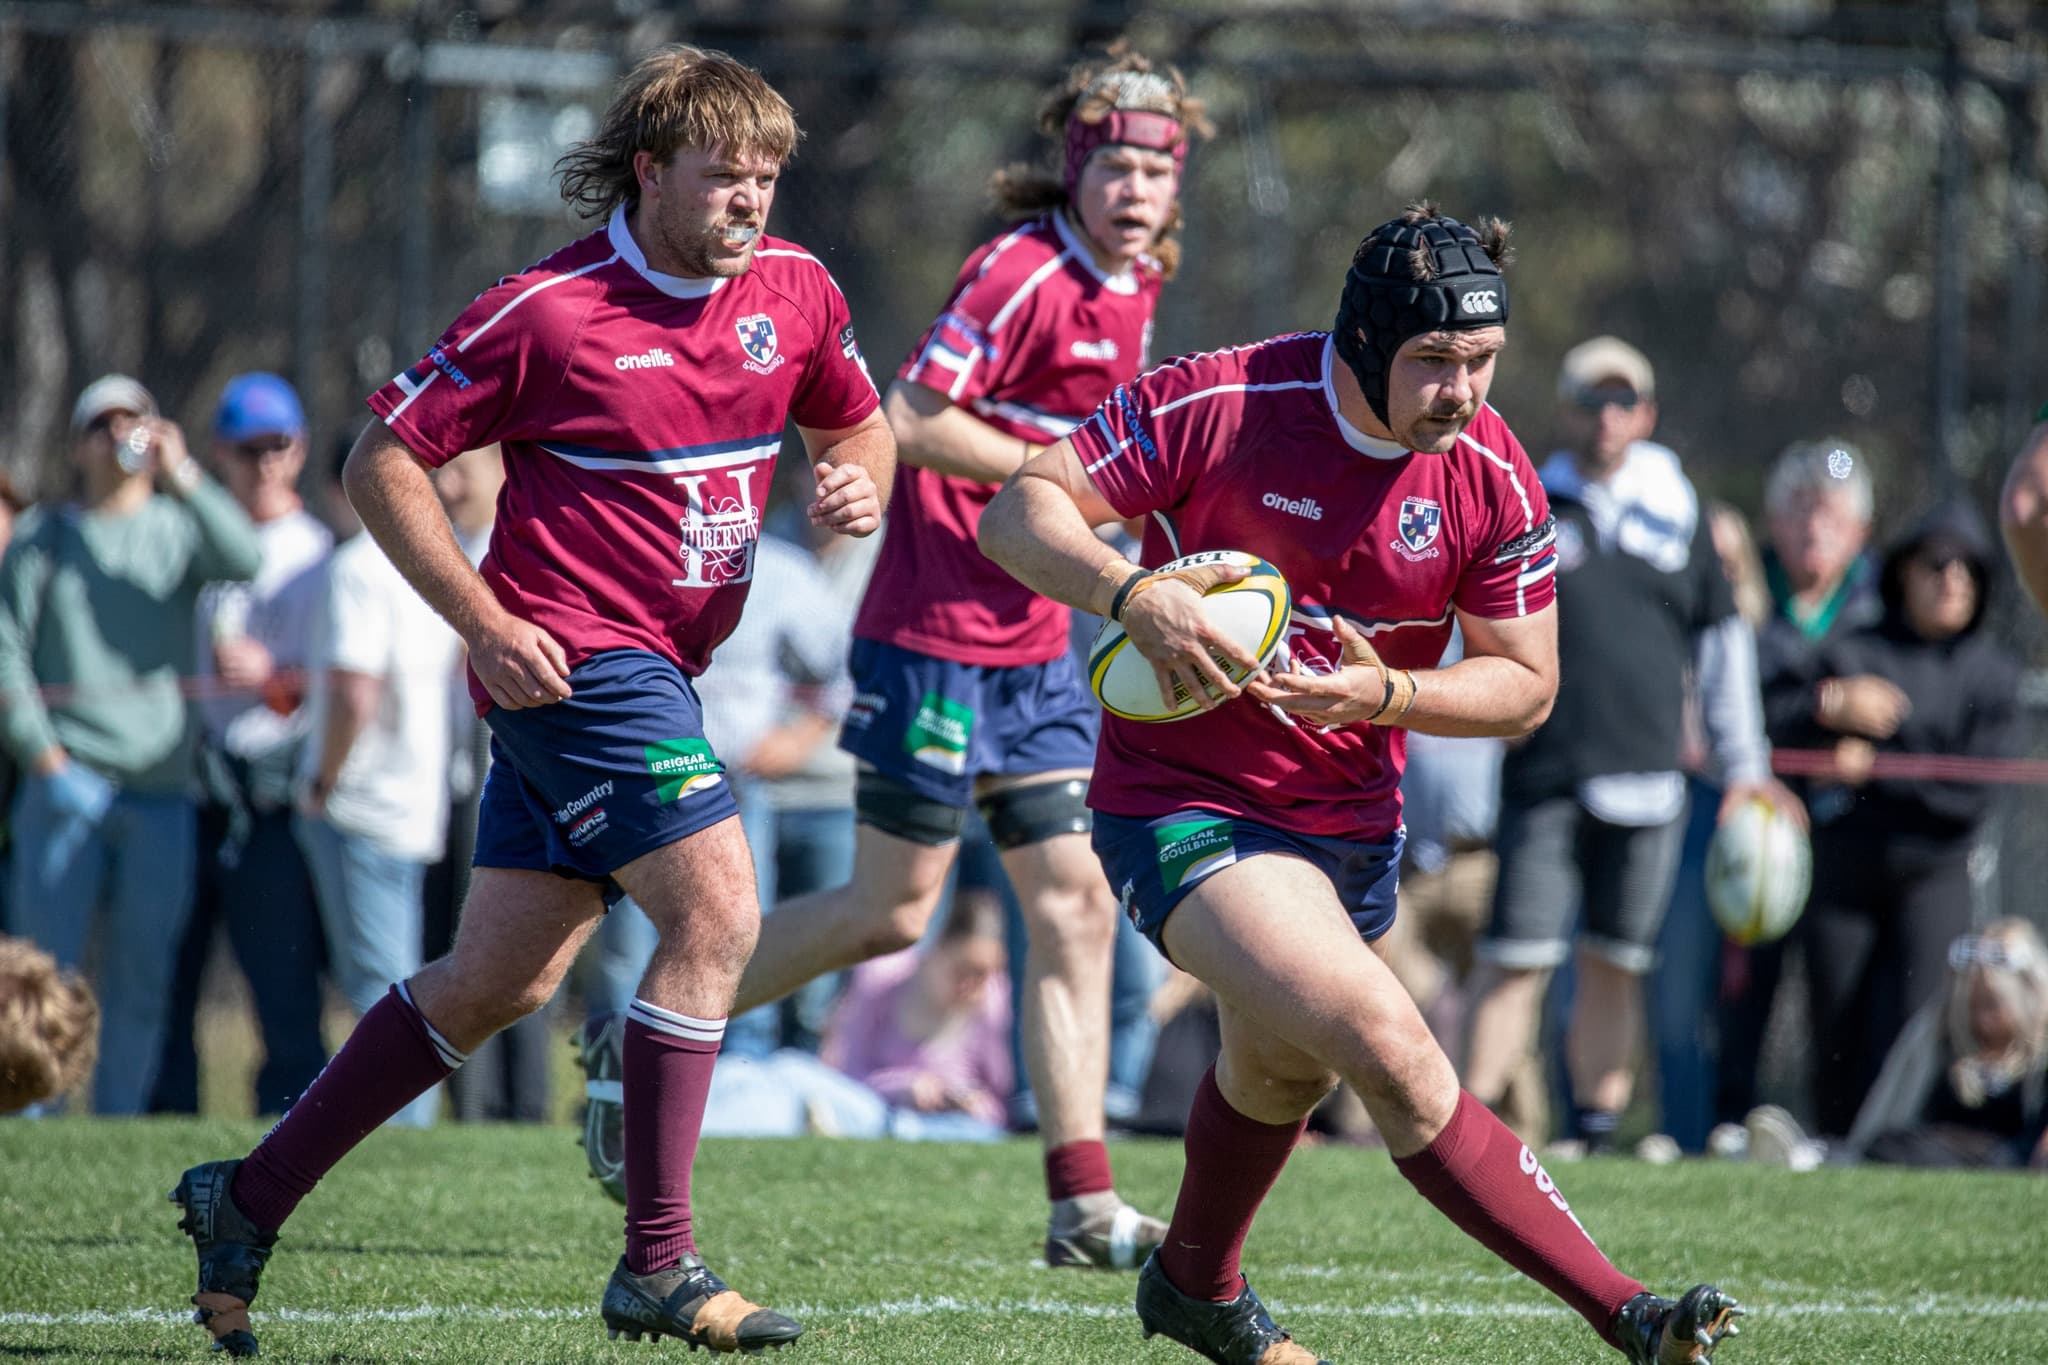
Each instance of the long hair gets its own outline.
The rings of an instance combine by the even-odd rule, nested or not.
[[[1992,921],[1976,937],[2003,947],[2009,959],[2005,966],[1979,962],[1950,970],[1942,1011],[1944,1036],[1953,1057],[1950,1078],[1959,1099],[1975,1107],[1993,1092],[2037,1072],[2048,1062],[2048,953],[2038,932],[2025,919],[2005,918]],[[2015,1040],[2003,1054],[1986,1059],[1971,1027],[1971,986],[1981,978],[2016,1022]]]
[[[1158,75],[1171,90],[1154,111],[1171,116],[1181,124],[1184,138],[1213,137],[1214,129],[1201,99],[1188,93],[1183,75],[1173,65],[1158,66],[1120,39],[1109,46],[1104,56],[1080,61],[1042,100],[1037,119],[1037,128],[1051,140],[1057,158],[1069,119],[1077,117],[1090,122],[1102,120],[1117,106],[1121,75]],[[989,194],[998,212],[1013,220],[1066,209],[1070,200],[1057,166],[1016,162],[993,173],[989,183]],[[1176,275],[1182,250],[1177,237],[1183,217],[1178,194],[1150,247],[1165,279]]]
[[[91,1067],[96,1053],[99,1011],[91,991],[77,974],[60,969],[51,955],[22,939],[0,937],[0,1115],[75,1090]]]
[[[633,158],[644,150],[663,163],[680,148],[721,149],[730,155],[759,157],[781,164],[790,158],[800,137],[791,107],[756,70],[719,51],[677,44],[662,47],[641,60],[627,76],[592,137],[575,145],[556,162],[562,197],[587,219],[608,216],[617,206],[636,206],[641,195]]]

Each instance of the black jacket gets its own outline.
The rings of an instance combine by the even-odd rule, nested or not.
[[[2025,735],[2018,701],[2019,665],[1982,627],[1995,557],[1985,524],[1966,503],[1949,503],[1939,507],[1885,555],[1881,587],[1885,613],[1877,624],[1831,639],[1820,652],[1821,676],[1877,675],[1899,686],[1912,706],[1895,735],[1875,743],[1879,754],[1923,754],[1995,758],[2019,756]],[[1886,779],[1851,789],[1835,784],[1815,785],[1809,805],[1817,836],[1853,838],[1902,855],[1952,853],[1964,850],[1991,809],[2000,788],[1982,783]],[[1901,599],[1904,563],[1926,543],[1938,538],[1964,551],[1979,588],[1977,613],[1962,632],[1941,642],[1923,639],[1907,624]],[[1830,747],[1841,737],[1812,721],[1810,707],[1806,719],[1786,736],[1787,745]]]
[[[1765,555],[1765,569],[1772,596],[1772,615],[1757,628],[1757,653],[1765,732],[1775,747],[1797,748],[1811,742],[1818,686],[1828,675],[1823,668],[1825,649],[1851,633],[1878,624],[1884,610],[1879,590],[1880,564],[1867,553],[1852,564],[1840,588],[1841,602],[1819,637],[1809,635],[1788,614],[1789,590],[1775,558]],[[1790,783],[1805,797],[1804,779],[1793,778]]]

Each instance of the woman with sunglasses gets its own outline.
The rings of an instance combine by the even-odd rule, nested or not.
[[[1824,1137],[1847,1135],[1890,1047],[1912,1015],[1940,993],[1948,945],[1970,924],[1972,888],[1967,864],[1998,789],[1976,782],[1871,778],[1877,755],[2011,757],[2021,750],[2017,661],[1983,629],[1993,555],[1990,533],[1973,507],[1957,501],[1938,507],[1887,554],[1881,576],[1882,620],[1832,642],[1812,693],[1810,728],[1790,745],[1834,749],[1838,777],[1815,785],[1809,797],[1814,853],[1814,892],[1801,929],[1813,1006],[1816,1121]],[[1847,704],[1837,679],[1879,677],[1897,689],[1901,703],[1875,718]]]

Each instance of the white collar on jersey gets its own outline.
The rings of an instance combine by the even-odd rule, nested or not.
[[[1064,209],[1054,208],[1050,214],[1053,225],[1066,251],[1110,291],[1118,294],[1132,295],[1138,292],[1139,282],[1135,269],[1129,268],[1115,274],[1106,273],[1097,265],[1090,245],[1069,223]]]
[[[1411,452],[1396,442],[1372,436],[1360,430],[1342,414],[1333,377],[1334,339],[1326,336],[1321,355],[1321,381],[1328,408],[1340,434],[1352,448],[1375,459],[1392,460],[1403,458]]]
[[[608,236],[618,255],[655,288],[676,298],[694,298],[705,297],[719,290],[727,282],[725,277],[696,278],[672,275],[650,269],[644,253],[628,228],[626,220],[627,210],[623,205],[614,211],[607,228]]]

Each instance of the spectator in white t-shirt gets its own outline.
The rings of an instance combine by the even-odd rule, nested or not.
[[[326,587],[314,616],[307,704],[310,734],[303,764],[296,833],[312,870],[335,979],[358,1013],[422,966],[422,886],[426,869],[443,851],[448,822],[449,680],[459,657],[459,639],[409,586],[370,536],[363,535],[340,491],[338,464],[330,490],[330,514],[347,537],[329,560]],[[392,1120],[419,1127],[431,1123],[440,1101],[432,1089]]]

